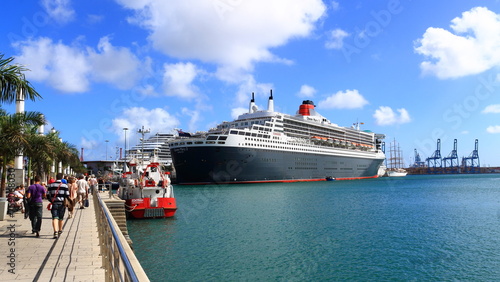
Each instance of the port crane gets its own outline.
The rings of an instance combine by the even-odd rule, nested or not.
[[[458,173],[459,163],[459,161],[457,151],[457,139],[454,139],[454,142],[453,149],[447,157],[443,158],[445,172],[449,172],[445,169],[447,168],[451,168],[449,170],[450,173]],[[448,164],[449,162],[449,166]]]
[[[478,150],[478,139],[475,139],[475,147],[474,149],[468,157],[463,157],[462,160],[462,166],[465,174],[466,173],[476,173],[480,172],[480,164]]]
[[[425,167],[425,162],[423,161],[422,160],[419,153],[418,153],[417,149],[414,149],[414,162],[413,167]]]
[[[441,149],[441,140],[439,139],[437,139],[437,148],[430,158],[429,156],[426,160],[428,168],[428,172],[431,173],[441,172],[439,171],[441,170],[436,170],[436,168],[441,168],[442,166],[442,161],[440,149]],[[433,169],[431,171],[431,168],[435,168]],[[431,165],[432,162],[432,167]]]

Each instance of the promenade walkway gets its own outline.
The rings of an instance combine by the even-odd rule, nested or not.
[[[66,210],[63,231],[59,239],[53,239],[53,229],[51,223],[50,211],[44,209],[40,237],[36,238],[31,232],[31,223],[29,219],[24,219],[24,214],[18,212],[11,218],[8,214],[6,220],[0,222],[0,281],[105,281],[105,271],[102,267],[97,226],[95,212],[93,205],[92,197],[90,197],[90,207],[83,209],[76,209],[73,218],[69,219]],[[49,203],[44,199],[44,207]]]

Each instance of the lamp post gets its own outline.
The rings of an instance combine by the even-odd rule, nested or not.
[[[108,155],[108,144],[109,140],[105,140],[106,144],[106,156],[105,160],[107,161]]]
[[[126,161],[127,147],[127,132],[128,128],[123,128],[123,129],[125,133],[125,143],[124,154],[124,158]]]

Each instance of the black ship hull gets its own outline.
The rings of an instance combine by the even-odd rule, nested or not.
[[[323,181],[327,179],[334,179],[339,180],[373,178],[377,177],[379,167],[382,163],[383,159],[358,156],[348,156],[344,154],[330,155],[267,149],[223,146],[190,146],[192,147],[171,148],[173,162],[176,172],[177,183],[182,184],[234,183],[283,182],[312,181]]]

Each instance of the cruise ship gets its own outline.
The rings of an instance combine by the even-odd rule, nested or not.
[[[304,100],[295,116],[274,111],[274,101],[271,89],[267,110],[259,110],[255,103],[253,92],[248,112],[241,115],[234,121],[221,123],[215,128],[209,130],[204,136],[196,138],[178,138],[169,142],[170,150],[178,184],[217,184],[314,181],[337,180],[348,180],[378,177],[378,171],[385,158],[381,145],[386,135],[360,130],[358,122],[351,127],[342,127],[331,122],[316,111],[314,103],[309,100]]]

